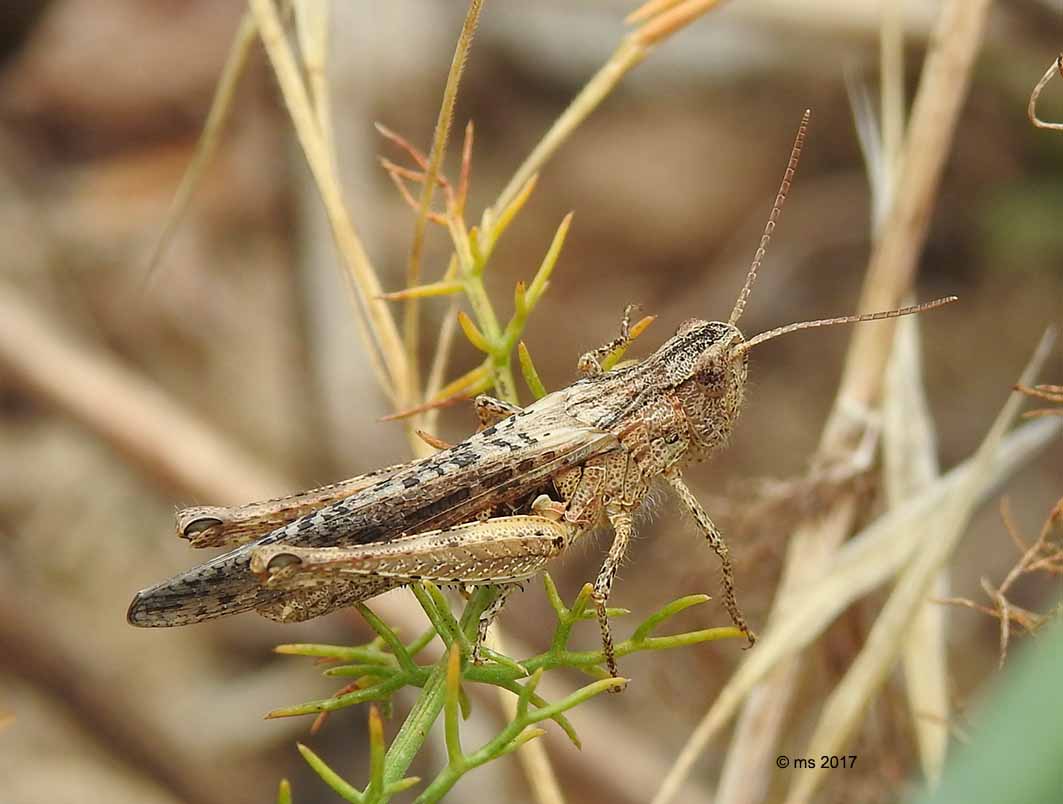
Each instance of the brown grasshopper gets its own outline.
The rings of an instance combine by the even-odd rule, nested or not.
[[[233,508],[197,507],[178,512],[177,531],[195,547],[231,547],[229,552],[136,595],[127,616],[137,626],[182,625],[249,610],[283,622],[305,620],[420,580],[455,586],[499,585],[501,594],[480,620],[480,638],[512,589],[539,572],[578,538],[606,519],[616,536],[592,588],[609,672],[617,673],[605,604],[633,533],[632,517],[659,476],[676,493],[722,562],[724,603],[734,623],[754,641],[736,601],[731,561],[722,535],[681,478],[682,465],[704,459],[727,441],[741,409],[751,347],[797,329],[902,316],[946,304],[955,297],[880,313],[790,324],[746,340],[737,327],[796,169],[809,121],[805,113],[770,217],[741,292],[727,322],[687,321],[650,358],[605,372],[601,360],[629,342],[629,307],[617,340],[583,355],[578,364],[582,379],[523,408],[483,396],[474,402],[483,428],[465,440],[430,457],[285,498]]]

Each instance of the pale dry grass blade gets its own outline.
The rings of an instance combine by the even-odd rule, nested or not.
[[[539,173],[544,165],[575,130],[611,92],[625,75],[646,57],[647,51],[629,39],[625,39],[609,59],[587,83],[539,141],[514,174],[492,206],[484,211],[481,222],[481,230],[489,231],[497,221],[501,212],[518,196],[526,184]]]
[[[936,481],[940,473],[937,457],[937,438],[926,397],[922,368],[918,318],[911,317],[900,324],[888,370],[883,421],[883,483],[887,503],[891,508],[899,506]],[[930,784],[936,784],[942,774],[948,741],[949,703],[946,640],[947,608],[927,599],[922,603],[914,618],[903,648],[903,665],[908,703],[923,772]],[[930,596],[935,599],[949,596],[948,572],[942,570],[932,582]]]
[[[236,89],[244,73],[251,50],[257,39],[257,28],[253,17],[249,12],[245,12],[235,35],[213,95],[208,114],[191,160],[186,168],[167,212],[164,224],[147,261],[145,276],[149,277],[157,267],[189,207],[193,195],[205,171],[216,151],[226,122],[232,107]]]
[[[435,352],[426,382],[424,398],[428,400],[435,399],[443,385],[455,336],[458,330],[458,301],[456,297],[451,299],[440,326]],[[439,408],[431,408],[422,414],[422,427],[431,431],[436,429],[439,413]]]
[[[330,0],[293,0],[295,28],[303,60],[310,97],[327,154],[334,170],[336,158],[327,70],[330,21]]]
[[[654,17],[667,11],[684,0],[649,0],[626,16],[624,22],[631,25],[642,23]]]
[[[652,18],[639,17],[648,21],[641,27],[637,28],[624,38],[608,60],[586,84],[544,135],[519,167],[492,206],[484,211],[480,227],[485,233],[492,228],[502,211],[519,195],[526,184],[541,171],[544,165],[567,139],[613,90],[626,74],[644,60],[653,48],[709,11],[719,0],[685,0],[685,2],[667,4],[668,12]],[[669,15],[669,25],[662,27],[659,23],[660,17]],[[654,7],[649,14],[656,14],[662,9]]]
[[[903,153],[901,172],[894,199],[870,259],[859,308],[863,312],[894,307],[911,286],[925,239],[935,196],[954,135],[960,111],[967,94],[973,62],[982,40],[982,35],[991,0],[949,0],[944,4],[931,42],[914,102]],[[855,328],[847,357],[839,395],[864,408],[878,397],[891,348],[894,322],[880,327]]]
[[[903,151],[905,118],[904,111],[905,96],[904,87],[904,5],[899,3],[883,3],[881,9],[880,32],[880,86],[881,135],[884,164],[881,173],[888,181],[882,189],[881,195],[884,201],[890,201],[900,172]],[[882,219],[876,219],[876,229],[890,206],[885,203]]]
[[[896,507],[934,483],[940,475],[936,433],[926,397],[919,338],[920,322],[916,317],[899,322],[893,353],[888,367],[883,412],[883,488],[888,506]],[[926,601],[915,618],[903,654],[905,688],[923,774],[932,785],[939,781],[945,760],[949,734],[949,708],[946,640],[947,612],[944,606]],[[876,234],[890,206],[901,165],[904,131],[904,66],[902,8],[896,4],[883,5],[880,32],[881,128],[881,166],[867,166],[882,178],[877,188],[873,182],[873,209],[881,213],[872,222]],[[933,582],[933,597],[946,597],[949,592],[948,572],[942,570]]]
[[[852,602],[893,577],[906,563],[923,538],[924,527],[930,528],[942,501],[969,480],[974,467],[971,459],[950,470],[939,482],[900,507],[883,515],[839,550],[829,573],[788,605],[759,638],[755,649],[729,680],[691,736],[654,800],[654,804],[663,804],[679,793],[693,764],[709,741],[724,727],[759,682],[814,641]],[[1002,483],[1063,433],[1063,421],[1041,419],[1022,425],[1005,438],[993,459],[991,472],[982,484],[977,501],[985,502]]]
[[[719,4],[720,0],[682,0],[668,8],[662,8],[651,17],[647,18],[641,28],[635,31],[632,36],[641,46],[650,47],[657,44],[688,25],[697,18]],[[632,20],[633,15],[627,19]]]
[[[295,31],[303,61],[309,95],[330,170],[335,174],[338,170],[328,73],[328,50],[331,19],[329,0],[292,0]],[[366,347],[365,352],[371,370],[378,386],[387,394],[391,386],[390,378],[379,350],[369,347],[374,341],[365,316],[356,313],[351,317],[357,337]],[[318,306],[316,314],[328,313]],[[330,324],[326,321],[320,329],[328,329]]]
[[[448,144],[459,87],[483,6],[483,0],[472,0],[469,5],[463,26],[456,45],[444,90],[421,190],[407,264],[406,287],[414,287],[421,284],[421,265],[430,207]],[[417,402],[419,379],[418,359],[419,317],[419,299],[411,298],[406,301],[405,308],[403,337],[408,367],[407,376],[408,387],[404,396],[410,403]]]
[[[928,599],[934,579],[945,565],[962,537],[982,490],[993,473],[992,466],[1005,434],[1015,421],[1023,399],[1021,394],[1012,392],[971,461],[970,474],[943,500],[940,510],[930,519],[912,525],[919,538],[919,548],[910,561],[874,624],[862,650],[827,702],[806,750],[806,756],[843,753],[843,747],[858,726],[861,716],[894,665],[905,644],[912,622]],[[817,768],[795,776],[786,804],[802,804],[809,801],[825,778],[824,770]],[[1032,383],[1049,355],[1055,334],[1047,331],[1022,375],[1022,383]]]
[[[1037,117],[1036,105],[1041,93],[1050,81],[1057,73],[1063,76],[1063,54],[1060,54],[1032,90],[1027,109],[1028,118],[1035,127],[1051,130],[1063,130],[1063,123],[1046,122]]]
[[[989,0],[948,0],[942,8],[920,80],[904,150],[902,173],[870,259],[859,306],[860,312],[893,308],[911,286],[925,239],[933,202],[966,91],[988,11]],[[838,394],[818,447],[815,463],[835,461],[851,452],[862,441],[870,406],[879,397],[896,320],[881,325],[857,327],[853,333]],[[843,495],[816,521],[799,527],[789,541],[783,575],[770,618],[768,630],[785,617],[786,611],[818,585],[838,545],[850,534],[857,507],[852,495]],[[791,697],[804,666],[797,656],[751,692],[729,752],[749,778],[768,778]],[[661,804],[676,795],[705,739],[700,725],[667,779],[656,801]],[[753,662],[762,645],[745,660]],[[714,716],[711,709],[702,724]]]
[[[251,499],[262,499],[290,491],[291,485],[285,478],[276,476],[172,400],[166,392],[125,367],[104,351],[77,345],[72,338],[61,337],[62,326],[37,309],[30,299],[6,285],[0,287],[0,364],[6,377],[32,392],[94,433],[165,489],[222,504],[234,504]]]
[[[379,280],[347,211],[338,179],[298,66],[281,26],[277,11],[270,0],[249,0],[266,51],[277,78],[298,139],[322,198],[334,237],[348,270],[346,274],[359,310],[366,315],[373,340],[365,345],[367,349],[378,349],[388,374],[389,385],[385,390],[393,400],[398,401],[406,383],[407,370],[405,354],[396,324],[381,296],[383,292]]]

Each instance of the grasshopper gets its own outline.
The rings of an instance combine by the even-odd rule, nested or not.
[[[604,372],[603,358],[628,344],[631,307],[625,314],[619,337],[579,359],[580,380],[523,408],[482,395],[474,401],[482,428],[465,440],[427,458],[280,499],[233,508],[195,507],[178,512],[177,532],[195,547],[228,547],[232,550],[135,596],[127,617],[134,626],[182,625],[250,610],[283,622],[302,621],[369,598],[396,587],[423,580],[461,587],[497,584],[501,591],[479,622],[480,642],[509,592],[540,571],[572,543],[606,520],[615,538],[592,589],[608,671],[617,674],[606,608],[615,575],[634,533],[633,518],[657,477],[675,492],[722,563],[723,602],[731,618],[753,644],[755,638],[737,604],[732,566],[723,536],[682,479],[682,466],[705,458],[726,443],[741,410],[751,347],[798,329],[895,317],[925,310],[953,301],[955,297],[884,312],[791,324],[745,339],[737,327],[796,169],[810,116],[804,114],[781,185],[744,285],[726,323],[689,319],[650,358]]]

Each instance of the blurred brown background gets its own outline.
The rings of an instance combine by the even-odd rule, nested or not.
[[[328,230],[267,66],[257,50],[219,154],[162,264],[150,277],[144,266],[202,122],[243,6],[215,0],[58,0],[8,3],[0,14],[0,578],[0,712],[17,715],[0,733],[0,800],[15,802],[246,802],[271,800],[281,775],[292,777],[299,804],[337,800],[302,764],[292,744],[303,738],[356,784],[365,777],[365,714],[346,710],[309,740],[306,721],[262,721],[265,710],[333,692],[309,663],[270,654],[279,641],[366,641],[369,632],[355,615],[343,612],[300,626],[280,626],[250,615],[185,629],[145,631],[126,626],[125,609],[134,592],[202,559],[172,536],[173,508],[320,484],[408,458],[400,426],[377,422],[388,410],[361,355]],[[728,314],[767,215],[801,111],[812,106],[814,116],[798,179],[742,326],[751,334],[782,323],[854,311],[869,249],[868,188],[845,88],[845,75],[876,92],[878,2],[733,0],[654,53],[560,150],[493,263],[488,284],[505,313],[514,281],[532,276],[562,215],[574,209],[575,221],[549,293],[530,322],[526,338],[548,388],[571,381],[578,354],[611,338],[627,302],[660,317],[634,350],[645,355],[687,318]],[[1058,3],[1017,0],[997,4],[941,189],[919,278],[919,299],[956,293],[961,302],[923,317],[927,379],[946,469],[974,450],[1047,323],[1063,319],[1063,136],[1033,129],[1024,116],[1029,90],[1057,53],[1063,22]],[[352,215],[390,289],[400,287],[413,219],[374,160],[383,145],[370,125],[377,119],[427,148],[463,8],[459,3],[335,3],[331,63],[338,157]],[[488,3],[462,88],[456,120],[477,125],[470,210],[478,217],[542,133],[620,39],[625,3]],[[831,401],[849,331],[837,329],[789,337],[754,353],[749,401],[731,448],[689,476],[729,535],[746,612],[755,625],[770,603],[789,524],[785,510],[752,520],[739,515],[763,479],[791,477],[804,469]],[[577,753],[555,730],[546,739],[572,801],[643,800],[601,756],[651,778],[661,772],[741,655],[736,642],[625,659],[629,691],[592,702],[572,720],[598,752]],[[76,367],[102,358],[248,456],[248,472],[193,494],[164,468],[145,462],[94,423],[126,405],[101,393]],[[615,588],[613,602],[642,616],[680,594],[716,591],[717,561],[670,503],[655,507]],[[868,763],[829,789],[839,800],[892,801],[913,767],[904,706],[887,697],[869,715],[858,752]],[[961,711],[996,669],[996,622],[962,609],[950,624],[954,694]],[[954,594],[978,598],[980,577],[1000,578],[1016,559],[993,505],[978,515],[953,565]],[[1058,447],[1024,471],[1007,489],[1019,526],[1032,534],[1060,492],[1063,458]],[[841,674],[863,638],[874,599],[846,615],[826,636],[804,698]],[[529,800],[517,764],[506,760],[476,773],[456,788],[453,800]],[[532,647],[545,645],[547,604],[536,584],[509,604],[501,622]],[[908,91],[913,88],[936,3],[908,3]],[[553,569],[569,599],[599,567],[601,550],[585,546]],[[440,435],[458,439],[472,429],[472,409],[453,409]],[[1050,608],[1052,587],[1027,584],[1015,596],[1022,605]],[[13,353],[40,365],[68,395],[30,380]],[[494,714],[481,703],[466,742],[494,733]],[[720,609],[705,606],[681,620],[691,628],[726,622]],[[446,242],[435,231],[426,263],[429,277],[442,272]],[[1041,116],[1063,120],[1059,82],[1045,92]],[[455,375],[478,359],[466,344],[452,358]],[[1058,350],[1046,381],[1063,382]],[[698,768],[705,781],[716,772],[711,755]],[[436,322],[444,305],[427,303],[427,316]]]

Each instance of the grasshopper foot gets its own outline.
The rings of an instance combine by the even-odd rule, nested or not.
[[[479,633],[476,641],[472,648],[470,658],[473,664],[479,666],[485,664],[485,659],[483,655],[482,642],[486,635],[481,636]]]
[[[612,678],[619,678],[618,674],[615,655],[615,651],[607,616],[605,598],[596,594],[593,598],[600,628],[604,656],[608,672]],[[620,692],[621,687],[609,689],[611,693]]]

